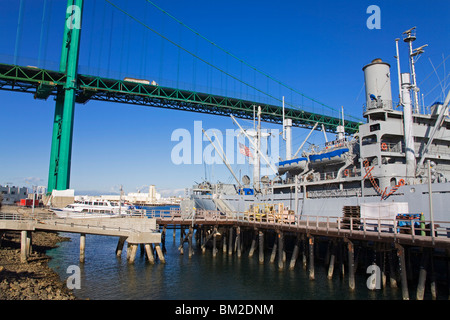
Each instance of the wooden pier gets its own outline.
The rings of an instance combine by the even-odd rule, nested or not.
[[[86,240],[86,234],[100,235],[118,237],[119,239],[116,254],[121,254],[125,240],[128,244],[127,258],[131,264],[134,261],[138,245],[143,244],[149,253],[154,246],[161,261],[165,261],[160,247],[161,239],[161,234],[157,228],[156,219],[141,215],[109,218],[64,219],[57,218],[53,215],[43,214],[39,214],[31,216],[25,216],[21,214],[0,213],[0,231],[5,230],[10,230],[21,231],[21,262],[26,263],[32,243],[31,236],[31,231],[50,231],[74,233],[80,233],[80,261],[82,264],[85,260]],[[148,254],[149,261],[154,262],[153,255]]]
[[[193,217],[182,217],[178,211],[160,213],[154,217],[162,232],[163,240],[167,229],[180,229],[180,254],[184,254],[184,246],[187,242],[190,258],[194,252],[192,240],[194,233],[202,253],[207,246],[211,249],[215,258],[220,245],[224,254],[235,255],[240,259],[248,248],[248,257],[252,257],[258,250],[258,263],[264,263],[265,252],[270,253],[270,263],[276,263],[279,270],[296,268],[297,260],[301,257],[303,267],[308,273],[310,281],[315,279],[315,263],[318,259],[327,265],[329,279],[333,278],[336,269],[341,276],[348,276],[349,290],[355,290],[355,274],[359,268],[365,267],[364,271],[372,271],[373,290],[386,286],[388,277],[390,287],[396,287],[400,282],[403,299],[410,300],[409,293],[414,281],[417,280],[417,290],[416,299],[423,300],[428,271],[432,297],[436,298],[436,277],[434,265],[438,260],[444,267],[447,285],[450,299],[450,222],[435,221],[433,226],[427,221],[422,220],[419,228],[413,224],[400,224],[398,220],[378,219],[363,219],[351,214],[338,217],[304,216],[294,219],[281,216],[257,215],[242,213],[228,216],[215,212],[198,210]],[[376,257],[379,267],[367,259],[367,255]],[[415,280],[412,274],[413,268],[419,269],[419,278]]]
[[[208,249],[212,250],[212,257],[215,258],[221,247],[223,254],[252,258],[256,253],[260,264],[265,263],[265,259],[277,265],[279,270],[294,269],[298,265],[304,268],[310,280],[315,280],[315,269],[319,263],[326,266],[329,280],[337,275],[348,277],[349,290],[355,290],[355,275],[358,270],[365,273],[372,272],[370,289],[375,290],[388,285],[392,287],[401,286],[402,297],[406,300],[410,298],[411,289],[416,287],[416,299],[423,300],[428,281],[432,297],[436,298],[436,279],[444,279],[450,296],[450,222],[434,221],[433,227],[429,221],[421,220],[419,228],[415,224],[401,223],[397,220],[377,219],[364,219],[350,214],[339,217],[301,216],[291,216],[287,217],[283,215],[236,213],[231,216],[217,212],[197,210],[193,216],[182,216],[179,211],[160,212],[150,210],[144,214],[120,218],[98,219],[61,219],[40,215],[32,217],[0,213],[0,230],[16,230],[22,233],[21,260],[26,263],[31,244],[31,231],[39,230],[80,233],[80,262],[84,262],[86,246],[86,234],[93,234],[119,237],[115,254],[120,257],[127,242],[127,258],[130,263],[134,263],[138,245],[145,254],[150,264],[154,264],[157,259],[164,264],[166,233],[168,229],[179,229],[180,244],[178,248],[181,255],[187,253],[190,259],[197,251],[204,253]],[[198,251],[194,247],[194,242],[198,245]],[[176,234],[174,230],[173,235],[175,241]]]

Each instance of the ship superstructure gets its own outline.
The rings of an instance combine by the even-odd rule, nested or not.
[[[255,165],[253,185],[249,184],[250,180],[234,185],[203,183],[194,187],[190,201],[182,203],[182,209],[188,212],[190,207],[220,211],[224,214],[242,212],[259,203],[281,203],[300,217],[308,215],[340,216],[344,206],[358,206],[364,203],[407,203],[410,212],[430,214],[429,198],[429,190],[432,189],[433,213],[436,220],[448,220],[447,204],[450,200],[450,124],[448,115],[449,93],[444,102],[436,102],[421,112],[417,96],[418,91],[414,66],[415,58],[423,52],[423,46],[413,51],[411,43],[415,40],[415,28],[404,32],[404,40],[409,46],[409,56],[412,73],[400,73],[400,60],[397,52],[397,62],[400,96],[400,102],[394,106],[391,91],[391,65],[379,59],[375,59],[362,68],[364,74],[366,103],[362,114],[367,122],[360,125],[358,133],[352,136],[345,136],[343,125],[338,126],[335,140],[327,142],[322,150],[308,150],[298,154],[303,144],[296,153],[292,155],[290,119],[285,119],[284,126],[286,133],[286,158],[277,165],[278,175],[272,180],[259,178],[259,160]],[[257,145],[261,136],[257,134],[253,143]],[[311,130],[316,129],[317,123]],[[398,53],[398,39],[396,39]]]

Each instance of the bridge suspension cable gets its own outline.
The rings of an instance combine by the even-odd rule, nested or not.
[[[306,98],[327,108],[333,111],[339,112],[339,111],[321,102],[302,93],[265,72],[254,66],[230,52],[204,36],[197,31],[190,27],[174,16],[160,7],[150,0],[145,0],[150,4],[163,13],[199,37],[206,41],[212,45],[225,53],[225,54],[242,63],[253,70],[263,75],[269,79],[291,91],[302,96],[302,97]],[[277,100],[281,103],[281,98]]]
[[[304,107],[303,98],[311,101],[334,112],[339,113],[339,111],[300,92],[284,83],[265,72],[252,65],[210,40],[169,13],[149,0],[145,0],[151,5],[172,19],[180,25],[222,52],[233,59],[246,66],[255,72],[262,75],[269,80],[287,89],[292,93],[300,95],[302,99],[301,107],[287,101],[285,102],[286,106],[295,109],[300,110]],[[262,90],[246,81],[242,80],[242,67],[241,70],[241,77],[236,76],[201,57],[197,54],[179,44],[165,35],[151,27],[146,23],[141,20],[127,10],[120,7],[110,0],[104,0],[119,11],[141,25],[178,48],[179,52],[184,51],[196,59],[213,68],[223,74],[253,90],[266,96],[276,102],[281,104],[282,100],[280,95],[279,97],[266,91]],[[361,120],[350,115],[349,118],[357,119],[359,121]],[[267,86],[269,89],[269,82],[267,82]],[[177,59],[180,59],[179,54]],[[194,79],[195,77],[195,70],[194,72]]]

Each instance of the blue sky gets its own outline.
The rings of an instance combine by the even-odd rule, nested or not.
[[[301,92],[337,110],[343,105],[347,115],[362,118],[364,95],[362,66],[379,57],[391,64],[393,100],[397,97],[395,41],[404,31],[416,25],[418,39],[413,46],[428,45],[416,68],[419,83],[427,105],[443,97],[438,81],[448,76],[449,60],[441,63],[450,53],[450,27],[448,20],[450,0],[416,1],[259,1],[215,0],[169,1],[153,0],[156,4],[204,36],[241,59]],[[91,101],[84,105],[76,105],[72,159],[71,187],[78,191],[116,192],[120,183],[128,193],[144,185],[154,184],[165,194],[188,187],[206,177],[213,181],[230,181],[230,175],[224,165],[172,164],[171,151],[177,143],[170,140],[173,131],[182,127],[193,133],[194,121],[202,121],[204,128],[216,128],[223,131],[236,128],[230,118],[129,105]],[[79,72],[116,78],[130,76],[158,81],[160,85],[197,90],[264,101],[266,97],[206,66],[130,19],[103,0],[86,1],[83,22]],[[51,97],[46,101],[34,100],[32,95],[0,91],[0,124],[2,131],[0,142],[0,184],[10,182],[16,185],[47,184],[52,122],[55,103]],[[14,52],[18,52],[18,65],[36,65],[49,69],[57,69],[60,56],[66,0],[24,0],[24,13],[17,44],[19,1],[3,0],[0,21],[2,39],[0,46],[0,62],[13,64]],[[300,98],[217,49],[175,22],[144,0],[110,0],[126,11],[197,55],[250,84],[277,97],[284,94],[291,103],[298,103]],[[366,25],[368,5],[377,4],[381,10],[381,29],[369,30]],[[403,73],[408,71],[406,44],[400,42],[400,51]],[[308,132],[294,128],[294,150],[298,147]],[[248,165],[234,166],[234,171],[252,175]],[[336,114],[332,110],[315,105],[313,111]],[[324,135],[317,131],[310,141],[321,143]],[[47,19],[42,23],[45,2]],[[251,126],[251,122],[241,121],[244,126]],[[437,75],[433,71],[432,63],[436,67]],[[264,124],[268,128],[281,128]],[[281,145],[280,154],[285,152]]]

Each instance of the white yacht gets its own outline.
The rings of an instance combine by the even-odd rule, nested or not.
[[[64,208],[52,208],[52,211],[60,218],[105,218],[118,217],[124,215],[126,215],[131,208],[127,205],[101,199],[96,200],[88,200],[74,203],[68,205]]]

